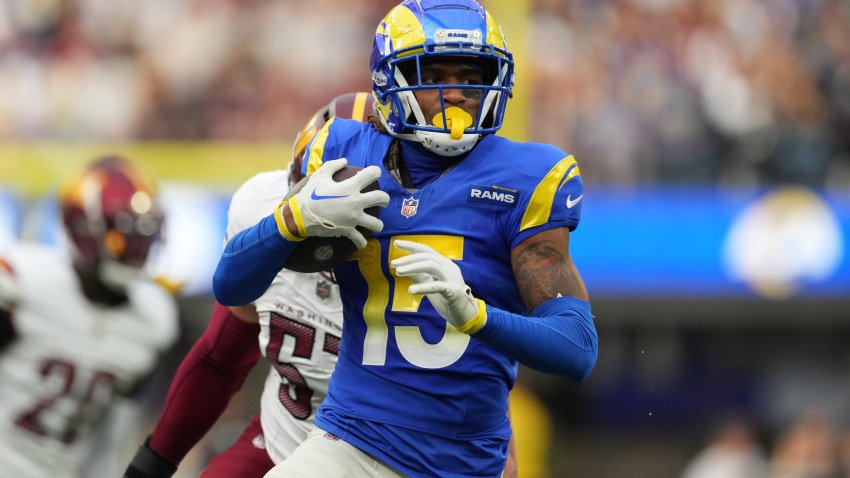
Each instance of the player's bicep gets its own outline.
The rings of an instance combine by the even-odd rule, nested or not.
[[[511,264],[519,292],[528,310],[533,310],[542,303],[559,296],[577,298],[588,301],[589,297],[584,283],[569,254],[569,229],[565,227],[546,230],[525,239],[511,251]]]

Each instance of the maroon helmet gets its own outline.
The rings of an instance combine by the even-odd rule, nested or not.
[[[108,156],[96,160],[77,177],[67,184],[60,197],[62,220],[76,267],[83,272],[95,274],[101,282],[113,288],[123,289],[139,272],[146,261],[152,246],[159,237],[163,220],[163,215],[156,201],[156,191],[153,182],[142,170],[123,158],[116,156]]]
[[[294,184],[303,178],[302,165],[307,146],[318,131],[333,117],[356,120],[365,122],[368,115],[372,110],[371,94],[364,92],[342,94],[334,98],[315,113],[297,135],[293,144],[292,159],[289,164],[290,176],[290,184]]]

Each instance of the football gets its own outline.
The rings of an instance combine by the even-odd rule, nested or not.
[[[297,272],[317,272],[329,270],[350,258],[356,250],[355,244],[346,237],[308,237],[299,243],[284,263],[284,268]],[[349,165],[338,171],[332,176],[335,181],[340,182],[353,176],[362,168]],[[303,178],[291,188],[286,197],[286,199],[298,193],[307,181],[307,177]],[[362,193],[380,189],[377,180],[362,188]],[[380,207],[375,206],[366,209],[365,212],[377,218]],[[358,227],[358,229],[368,241],[372,231],[362,227]]]

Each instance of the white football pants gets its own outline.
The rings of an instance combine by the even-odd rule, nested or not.
[[[296,448],[292,455],[269,471],[264,478],[406,478],[404,475],[346,442],[318,428],[314,428],[307,436],[304,442]]]

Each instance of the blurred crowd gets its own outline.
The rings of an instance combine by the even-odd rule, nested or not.
[[[47,0],[35,2],[1,2],[0,9],[0,87],[5,93],[0,100],[0,138],[23,140],[90,139],[289,141],[318,107],[341,92],[370,87],[367,63],[371,38],[379,18],[396,1],[349,0],[342,5],[334,0],[297,1],[241,0],[149,0]]]
[[[740,184],[769,181],[821,185],[830,177],[846,185],[850,146],[850,4],[841,0],[645,0],[579,1],[538,0],[533,24],[535,111],[534,131],[545,141],[564,142],[584,157],[583,175],[618,182],[660,179],[674,181],[716,181]]]
[[[850,433],[839,430],[823,416],[816,411],[806,413],[779,434],[775,441],[765,451],[754,428],[746,419],[731,419],[718,426],[715,432],[705,447],[687,463],[681,478],[838,478],[850,476]]]
[[[752,184],[791,182],[816,186],[850,185],[850,3],[840,0],[532,0],[528,42],[526,83],[529,99],[530,139],[557,144],[578,156],[586,181],[617,183],[647,181]],[[289,141],[315,108],[336,94],[369,88],[368,58],[374,27],[395,0],[183,0],[47,0],[0,3],[0,122],[1,140],[182,140]]]

